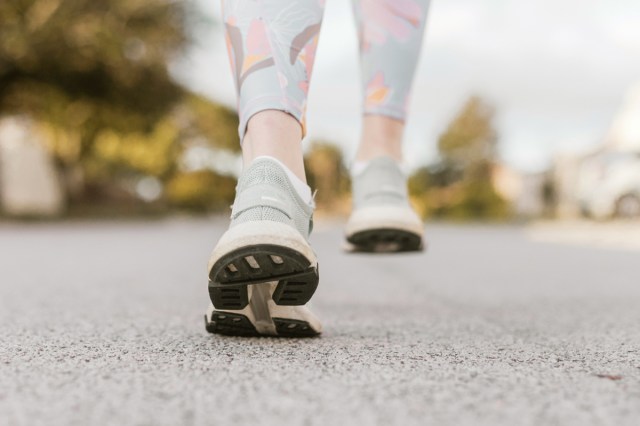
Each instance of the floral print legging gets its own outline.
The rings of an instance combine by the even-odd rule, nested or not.
[[[242,141],[249,118],[258,112],[271,109],[285,111],[297,119],[304,129],[304,117],[307,97],[323,15],[325,0],[222,0],[222,6],[227,48],[238,95],[238,110],[240,118],[239,134]],[[421,46],[429,0],[352,0],[358,28],[364,98],[364,113],[382,115],[401,120],[405,118],[411,86]]]

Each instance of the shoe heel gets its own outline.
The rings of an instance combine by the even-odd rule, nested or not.
[[[306,304],[312,297],[316,290],[318,285],[318,277],[317,268],[312,268],[305,273],[298,274],[294,277],[280,280],[273,293],[272,298],[277,305],[292,306],[297,306]],[[208,288],[210,298],[215,308],[223,310],[240,310],[245,308],[249,302],[248,285],[262,285],[267,283],[243,284],[222,284],[210,281]]]
[[[268,283],[278,283],[272,295],[274,302],[279,305],[297,306],[306,304],[312,297],[318,285],[319,278],[317,265],[311,265],[308,259],[301,253],[291,248],[266,244],[243,247],[227,254],[219,259],[213,266],[209,275],[209,292],[211,301],[216,309],[233,310],[243,309],[249,302],[247,285],[258,285]]]

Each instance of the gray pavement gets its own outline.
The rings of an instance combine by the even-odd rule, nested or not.
[[[224,219],[174,219],[161,221],[116,223],[0,224],[0,425],[230,425],[234,424],[467,425],[640,425],[640,253],[530,241],[524,228],[512,227],[429,225],[430,248],[426,254],[395,256],[346,255],[339,250],[342,244],[339,228],[321,224],[312,239],[319,256],[321,283],[312,305],[324,321],[325,335],[316,339],[235,338],[207,335],[201,319],[207,303],[205,267],[210,249],[224,229]]]

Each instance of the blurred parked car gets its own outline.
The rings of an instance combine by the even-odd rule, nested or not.
[[[606,152],[593,157],[583,163],[579,174],[578,191],[580,204],[585,215],[598,219],[604,219],[616,217],[621,218],[640,218],[640,152]]]

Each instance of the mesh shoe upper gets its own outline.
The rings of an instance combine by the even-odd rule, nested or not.
[[[364,207],[385,205],[386,206],[393,205],[401,207],[409,207],[406,179],[405,175],[396,161],[389,157],[378,157],[371,160],[365,169],[352,177],[353,211]]]
[[[314,208],[313,201],[309,204],[302,200],[287,176],[286,172],[278,162],[267,158],[258,158],[241,174],[236,187],[236,197],[232,208],[231,227],[250,221],[273,221],[287,224],[298,230],[304,237],[308,239],[312,226],[312,215]]]

